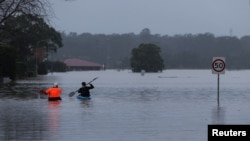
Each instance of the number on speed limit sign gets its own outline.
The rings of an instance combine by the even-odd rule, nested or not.
[[[212,73],[215,74],[224,74],[225,73],[225,69],[226,65],[225,62],[225,58],[223,57],[213,57],[212,68]]]

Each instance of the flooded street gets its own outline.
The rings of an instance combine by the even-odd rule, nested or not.
[[[111,70],[105,71],[90,71],[59,73],[50,74],[27,80],[19,80],[16,84],[7,86],[2,86],[0,90],[0,140],[13,141],[31,140],[44,141],[50,140],[57,141],[79,141],[83,140],[92,141],[164,141],[180,141],[184,140],[201,141],[207,141],[207,124],[250,124],[250,87],[249,70],[235,71],[226,71],[225,75],[220,75],[220,107],[217,106],[217,75],[212,74],[211,70],[167,70],[161,73],[147,73],[143,76],[139,73],[133,73],[128,70],[121,71]],[[87,82],[98,76],[98,79],[92,83],[96,87],[91,90],[92,99],[81,101],[76,98],[77,94],[70,98],[68,94],[77,90],[81,85],[82,80]],[[61,102],[48,102],[47,97],[43,95],[39,96],[39,90],[52,86],[54,82],[58,82],[63,91]]]

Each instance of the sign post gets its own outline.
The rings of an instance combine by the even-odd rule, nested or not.
[[[212,72],[213,74],[217,74],[218,75],[217,82],[218,80],[217,85],[217,103],[219,107],[219,92],[220,88],[219,86],[220,82],[219,84],[220,78],[220,74],[225,74],[225,69],[226,65],[225,61],[225,57],[213,57],[212,66]]]

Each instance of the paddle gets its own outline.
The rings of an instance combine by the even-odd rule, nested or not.
[[[78,90],[75,91],[70,93],[69,92],[69,97],[71,97],[75,95],[75,94]],[[96,77],[94,78],[85,85],[87,85],[91,83],[97,79],[99,77]]]
[[[44,95],[43,94],[45,95],[46,94],[45,90],[41,89],[39,90],[38,99],[40,99],[40,95]]]
[[[39,89],[39,93],[42,94],[46,94],[45,90],[41,89],[40,91]]]

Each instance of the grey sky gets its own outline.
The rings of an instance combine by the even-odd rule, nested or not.
[[[141,30],[145,28],[149,28],[152,34],[170,35],[170,36],[178,34],[189,34],[187,33],[195,34],[208,32],[218,36],[230,35],[230,29],[232,34],[232,35],[240,37],[246,35],[250,35],[250,7],[249,0],[78,0],[72,1],[54,0],[51,1],[56,17],[52,19],[52,24],[54,28],[60,31],[64,31],[67,33],[71,32],[99,34],[100,33],[109,34],[118,33],[116,34],[130,33],[132,32],[136,34],[140,33]]]

